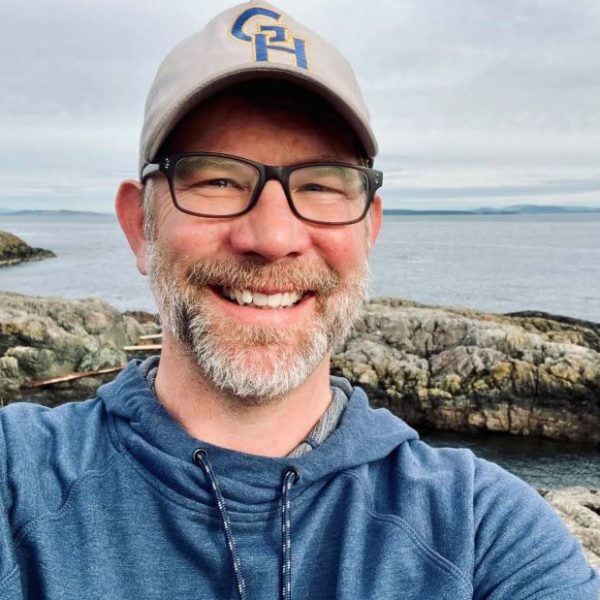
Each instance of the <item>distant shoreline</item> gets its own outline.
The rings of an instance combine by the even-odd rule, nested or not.
[[[494,216],[517,215],[554,215],[595,214],[600,215],[600,208],[579,206],[575,207],[563,206],[533,205],[514,205],[500,208],[478,208],[465,210],[455,209],[426,209],[420,210],[410,209],[384,208],[384,215],[399,216]],[[0,208],[0,215],[7,216],[75,216],[98,217],[115,216],[113,212],[81,211],[62,209],[56,210],[24,209],[16,210]]]
[[[560,206],[556,207],[550,206],[523,205],[503,208],[483,208],[468,210],[422,210],[400,209],[384,209],[384,215],[415,216],[494,216],[517,215],[523,216],[530,215],[556,215],[595,214],[600,215],[600,208],[586,207],[568,207]]]

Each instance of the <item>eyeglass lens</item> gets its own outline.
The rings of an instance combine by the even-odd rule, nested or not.
[[[237,214],[247,209],[259,182],[260,174],[257,168],[244,162],[229,158],[204,155],[180,158],[176,164],[173,179],[173,189],[177,205],[183,210],[206,216],[224,217]],[[368,202],[368,179],[365,173],[352,167],[322,164],[297,168],[292,171],[289,178],[289,192],[293,204],[298,214],[307,219],[325,222],[340,223],[352,221],[361,217]]]

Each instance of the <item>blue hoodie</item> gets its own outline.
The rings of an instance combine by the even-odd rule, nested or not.
[[[0,411],[0,599],[72,600],[235,599],[263,600],[281,598],[307,599],[498,600],[596,600],[598,578],[585,562],[580,547],[548,505],[524,482],[465,450],[429,448],[411,428],[385,410],[372,410],[362,390],[354,388],[340,426],[321,446],[299,458],[265,458],[225,450],[189,437],[158,403],[134,362],[113,382],[101,388],[97,399],[51,409],[29,404],[14,404]]]

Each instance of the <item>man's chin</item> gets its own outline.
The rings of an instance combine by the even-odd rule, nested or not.
[[[226,332],[222,322],[213,327],[199,319],[193,319],[188,333],[185,337],[201,373],[214,387],[230,396],[250,401],[254,404],[269,402],[286,395],[306,381],[315,369],[328,354],[328,341],[326,332],[320,327],[307,331],[282,331],[272,327],[243,326],[235,325]]]

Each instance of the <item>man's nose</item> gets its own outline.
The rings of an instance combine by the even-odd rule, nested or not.
[[[309,225],[294,215],[289,204],[281,183],[275,180],[271,180],[266,182],[255,205],[250,212],[234,220],[230,232],[230,242],[234,251],[241,254],[256,255],[271,261],[290,256],[297,256],[306,252],[310,245],[310,236]]]

